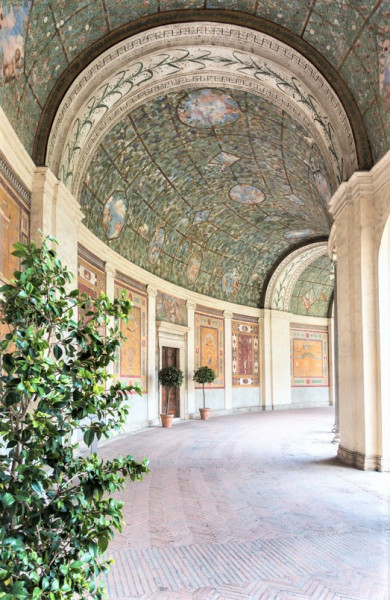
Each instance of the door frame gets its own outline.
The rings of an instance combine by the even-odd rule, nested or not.
[[[186,357],[187,349],[187,334],[190,329],[191,328],[163,321],[156,321],[157,334],[158,358],[158,371],[162,366],[162,351],[163,347],[167,347],[179,349],[179,368],[184,372],[184,380],[183,384],[179,389],[179,411],[180,419],[185,419],[185,401],[187,389]],[[159,415],[161,412],[161,404],[162,400],[161,385],[159,385],[158,405],[159,409]]]

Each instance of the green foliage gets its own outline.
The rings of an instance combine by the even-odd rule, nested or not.
[[[182,370],[176,367],[172,366],[167,366],[160,369],[158,375],[158,379],[161,384],[167,388],[166,414],[169,415],[169,409],[170,391],[172,387],[179,387],[183,384],[184,375]]]
[[[105,597],[103,585],[94,580],[106,572],[112,561],[105,559],[103,555],[115,530],[122,530],[122,503],[108,496],[123,487],[126,479],[139,480],[148,472],[147,461],[138,464],[131,455],[104,462],[94,453],[82,457],[77,451],[78,445],[72,442],[72,433],[79,428],[87,446],[121,428],[128,413],[128,407],[124,402],[130,392],[142,393],[139,388],[109,382],[108,366],[114,358],[122,338],[118,320],[127,321],[132,305],[124,296],[111,302],[104,294],[93,300],[75,290],[69,293],[66,288],[73,276],[49,247],[52,237],[43,241],[43,246],[16,244],[14,254],[21,259],[22,270],[15,273],[12,283],[1,288],[0,321],[9,331],[0,342],[1,375],[0,386],[0,600],[72,600],[86,598],[97,600]],[[83,316],[76,319],[77,309]]]
[[[207,366],[203,366],[201,367],[195,371],[193,380],[201,384],[210,383],[214,381],[216,377],[215,371]]]
[[[207,366],[202,366],[196,370],[193,378],[196,383],[202,384],[203,388],[203,408],[205,408],[205,388],[204,390],[205,383],[211,383],[215,380],[216,376],[215,371]]]

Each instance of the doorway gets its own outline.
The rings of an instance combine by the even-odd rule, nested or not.
[[[162,367],[171,366],[175,367],[180,368],[180,349],[164,346],[162,348]],[[171,388],[170,393],[170,399],[169,414],[171,414],[175,417],[180,417],[180,388]],[[164,386],[162,389],[162,409],[161,411],[164,415],[166,410],[167,396],[167,390]]]

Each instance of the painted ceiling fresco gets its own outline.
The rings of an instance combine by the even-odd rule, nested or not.
[[[329,304],[333,296],[334,284],[334,272],[332,264],[328,256],[325,255],[318,258],[307,267],[300,276],[294,287],[290,302],[290,311],[295,314],[322,317],[328,317],[329,308]]]
[[[146,102],[126,115],[106,134],[95,153],[82,186],[80,201],[87,226],[111,247],[136,264],[169,281],[207,295],[256,307],[266,280],[279,257],[301,244],[328,236],[330,224],[327,207],[331,195],[330,178],[319,149],[305,129],[277,106],[248,92],[213,88],[200,88],[171,93]]]
[[[1,67],[0,102],[27,149],[32,152],[35,131],[49,94],[55,83],[71,63],[76,64],[81,53],[118,28],[148,16],[169,11],[192,11],[192,20],[197,10],[226,10],[264,18],[281,25],[316,48],[340,74],[352,91],[365,121],[375,161],[379,159],[390,146],[390,0],[148,0],[50,0],[18,1],[2,0],[0,14],[0,59]]]

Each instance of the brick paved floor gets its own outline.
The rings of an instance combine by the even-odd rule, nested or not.
[[[389,600],[390,531],[389,512],[390,474],[362,472],[343,466],[336,461],[336,447],[332,443],[333,411],[327,408],[227,416],[203,421],[189,421],[177,424],[171,429],[154,428],[111,441],[100,450],[107,459],[119,453],[132,453],[138,460],[146,456],[150,459],[150,474],[140,483],[130,484],[120,496],[125,502],[124,514],[127,525],[111,544],[108,552],[116,561],[107,581],[110,600],[195,600],[304,600]]]

